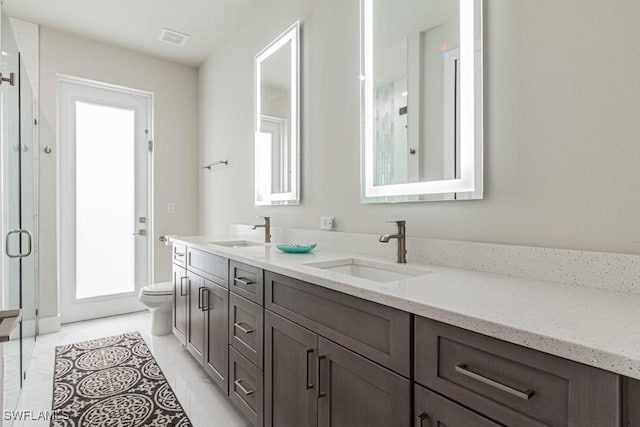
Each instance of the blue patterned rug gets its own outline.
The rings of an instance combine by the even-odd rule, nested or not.
[[[180,427],[192,426],[190,422],[149,349],[138,332],[124,334],[56,347],[53,401],[53,415],[51,427],[103,427],[171,426]]]

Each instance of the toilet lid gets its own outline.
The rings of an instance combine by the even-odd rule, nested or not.
[[[148,285],[142,288],[141,293],[145,295],[171,295],[173,292],[173,286],[172,282],[159,282],[161,283],[156,283]]]

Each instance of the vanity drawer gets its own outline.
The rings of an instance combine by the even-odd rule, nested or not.
[[[443,425],[449,427],[504,427],[492,421],[445,398],[418,385],[415,385],[415,427],[439,426]]]
[[[233,348],[229,346],[229,363],[230,391],[229,396],[239,410],[251,421],[253,426],[259,427],[263,426],[264,421],[263,404],[263,373]]]
[[[415,316],[415,381],[499,422],[511,426],[590,426],[599,427],[620,425],[620,377],[611,373],[465,330]]]
[[[349,349],[407,377],[410,375],[410,340],[411,318],[409,314],[395,309],[274,273],[265,272],[266,295],[266,308]]]
[[[187,248],[187,269],[215,283],[228,288],[227,277],[228,259],[207,252],[192,248]]]
[[[174,243],[172,247],[172,259],[173,263],[183,268],[186,268],[186,246],[177,244]]]
[[[263,270],[259,268],[251,266],[234,261],[230,261],[230,290],[259,305],[263,305],[264,301],[264,293]]]
[[[230,292],[229,320],[229,343],[240,353],[259,368],[262,369],[263,365],[263,337],[264,309],[260,306]]]

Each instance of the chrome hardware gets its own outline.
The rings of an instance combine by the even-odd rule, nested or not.
[[[168,239],[166,235],[162,235],[159,237],[159,241],[166,244],[168,241]]]
[[[268,215],[264,217],[257,217],[257,219],[264,219],[265,223],[261,225],[254,225],[251,230],[255,230],[258,228],[264,228],[265,230],[265,235],[264,242],[266,243],[270,243],[271,241],[271,219]]]
[[[0,84],[4,82],[8,82],[11,86],[15,86],[15,72],[14,74],[13,72],[9,74],[9,78],[4,77],[4,76],[1,72],[0,75]]]
[[[521,391],[491,379],[478,374],[467,369],[467,364],[461,364],[455,367],[455,371],[461,374],[487,385],[497,389],[524,400],[529,400],[535,393],[533,390]]]
[[[32,243],[33,237],[30,231],[25,229],[19,230],[13,230],[8,232],[5,239],[5,249],[6,253],[9,258],[25,258],[31,255],[32,251]],[[10,254],[10,237],[15,234],[18,234],[22,239],[22,234],[26,234],[28,238],[27,243],[28,241],[28,248],[26,252],[15,254]]]
[[[140,229],[138,232],[134,233],[131,234],[134,236],[146,236],[147,234],[147,230],[143,229]]]
[[[43,150],[45,154],[51,154],[52,152],[52,147],[48,146],[45,146]]]
[[[210,171],[211,171],[213,166],[215,166],[223,164],[226,166],[229,164],[228,160],[224,160],[222,161],[217,161],[203,167],[202,169],[207,169]]]
[[[407,251],[406,248],[406,220],[389,220],[388,223],[396,223],[397,227],[397,231],[396,234],[390,235],[383,235],[379,237],[379,242],[384,243],[388,243],[392,239],[397,239],[397,247],[396,262],[401,264],[407,263],[406,256]]]
[[[147,222],[147,218],[145,217],[139,217],[139,223],[144,224],[148,223]]]
[[[245,328],[241,322],[236,322],[235,324],[234,322],[234,327],[238,328],[241,331],[246,334],[249,334],[254,332],[254,330],[249,328]]]
[[[256,282],[251,280],[242,278],[234,278],[234,282],[241,285],[248,286],[253,284]]]
[[[241,390],[247,397],[255,392],[255,390],[248,390],[242,385],[241,381],[244,381],[241,379],[234,381],[235,386]]]

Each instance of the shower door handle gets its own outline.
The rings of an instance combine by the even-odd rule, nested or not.
[[[32,234],[29,230],[23,229],[18,230],[13,230],[8,232],[5,239],[5,247],[6,253],[9,258],[25,258],[31,255],[32,251],[32,241],[33,239]],[[28,238],[28,244],[26,252],[22,252],[17,254],[12,254],[10,251],[10,237],[15,234],[19,235],[20,240],[23,234],[26,234]]]

